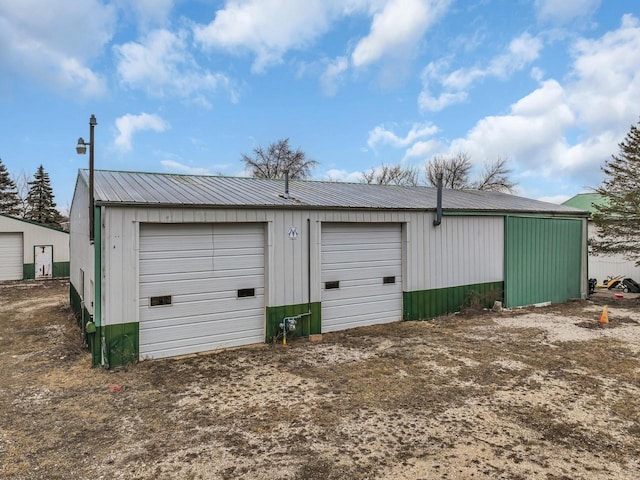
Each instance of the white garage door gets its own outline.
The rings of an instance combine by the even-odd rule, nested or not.
[[[140,338],[140,358],[161,358],[261,342],[265,339],[264,276],[264,228],[262,224],[142,224],[140,228]]]
[[[397,224],[322,224],[322,255],[321,259],[322,303],[322,331],[327,332],[368,325],[398,321],[402,319],[402,265],[401,226]]]
[[[0,233],[0,281],[9,280],[21,280],[23,277],[23,240],[22,233]]]

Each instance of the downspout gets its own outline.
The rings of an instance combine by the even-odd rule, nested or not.
[[[442,201],[443,179],[443,173],[439,171],[436,175],[437,181],[437,198],[436,217],[433,222],[434,227],[440,226],[442,219]]]

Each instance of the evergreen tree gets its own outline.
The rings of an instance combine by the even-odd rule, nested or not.
[[[25,218],[33,221],[58,228],[60,228],[60,214],[56,209],[53,192],[50,182],[49,175],[45,171],[41,164],[34,175],[34,181],[28,182],[29,190],[27,197],[28,206]]]
[[[10,177],[8,171],[0,158],[0,214],[4,214],[12,216],[19,216],[20,212],[20,204],[16,185]]]
[[[640,264],[640,121],[638,126],[632,126],[623,142],[619,144],[620,151],[618,155],[613,155],[602,168],[606,178],[596,192],[603,196],[604,204],[595,206],[596,211],[592,217],[598,229],[598,238],[592,242],[593,250],[597,253],[610,254],[620,254]]]

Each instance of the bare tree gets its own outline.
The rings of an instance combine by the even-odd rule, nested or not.
[[[414,168],[407,168],[403,167],[399,164],[395,165],[386,165],[382,164],[380,167],[362,172],[362,182],[369,184],[394,185],[407,186],[414,186],[418,185],[418,170]]]
[[[509,179],[509,175],[512,171],[507,165],[508,158],[504,157],[500,157],[492,163],[485,163],[483,172],[479,178],[472,184],[472,188],[479,190],[502,192],[513,192],[516,184]]]
[[[427,180],[432,186],[437,186],[437,174],[442,172],[443,180],[443,187],[453,189],[460,189],[469,188],[469,175],[472,165],[469,154],[465,152],[460,152],[452,157],[436,156],[425,165]]]
[[[471,189],[500,192],[512,192],[517,184],[509,179],[509,175],[512,171],[507,165],[508,159],[500,156],[494,163],[485,163],[483,171],[477,179],[473,181],[469,180],[472,164],[469,154],[465,152],[461,152],[453,157],[436,156],[426,164],[425,169],[428,183],[433,186],[437,186],[437,174],[441,172],[443,175],[443,187],[453,189]]]
[[[289,138],[278,140],[277,142],[270,144],[266,150],[261,146],[254,149],[252,157],[243,153],[241,159],[254,178],[265,178],[272,179],[283,178],[288,170],[290,179],[304,179],[309,177],[311,169],[315,167],[319,163],[314,160],[307,159],[306,154],[299,149],[292,151],[289,146]]]
[[[15,183],[18,197],[19,201],[19,215],[24,218],[28,209],[28,204],[29,184],[30,178],[24,170],[22,170],[13,176],[13,182]]]

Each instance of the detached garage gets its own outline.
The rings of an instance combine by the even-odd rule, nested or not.
[[[0,281],[15,280],[60,278],[69,276],[69,234],[64,231],[21,219],[0,214]]]
[[[71,210],[71,303],[93,354],[93,364],[107,367],[140,360],[176,356],[281,339],[283,319],[296,319],[296,330],[288,334],[302,336],[388,322],[425,319],[460,310],[472,300],[490,305],[496,299],[511,307],[550,301],[555,303],[586,296],[586,211],[498,193],[444,190],[440,208],[436,188],[291,181],[286,192],[284,180],[276,180],[103,171],[95,171],[95,204],[90,203],[88,171],[79,172]],[[94,217],[94,242],[90,241],[89,207]]]

